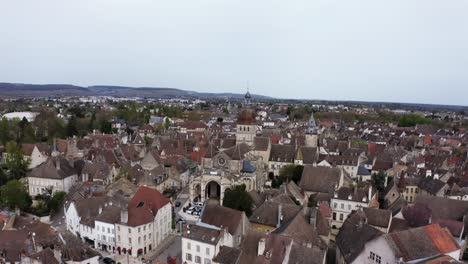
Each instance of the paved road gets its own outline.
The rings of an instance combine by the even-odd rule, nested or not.
[[[174,240],[153,259],[151,260],[156,260],[164,262],[166,262],[168,256],[175,257],[178,259],[181,258],[181,252],[182,254],[181,247],[181,236],[177,236]],[[176,262],[179,263],[181,262]]]

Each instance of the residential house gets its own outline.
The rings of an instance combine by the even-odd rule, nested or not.
[[[77,182],[78,176],[76,171],[69,163],[66,159],[60,156],[48,158],[48,160],[32,170],[31,172],[27,174],[28,188],[29,194],[33,196],[46,193],[50,191],[52,193],[60,191],[68,192],[73,185]]]

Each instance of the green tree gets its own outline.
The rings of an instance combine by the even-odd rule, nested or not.
[[[10,179],[19,179],[25,176],[28,169],[30,163],[30,159],[25,159],[23,152],[20,146],[16,144],[17,143],[13,141],[9,141],[6,146],[6,151],[7,155],[6,156],[5,167],[8,172]]]
[[[103,119],[100,124],[100,129],[102,133],[108,134],[112,133],[112,126],[111,122],[110,122],[107,120]]]
[[[166,117],[165,120],[164,126],[166,130],[170,127],[170,122],[169,118]]]
[[[243,185],[238,185],[233,188],[232,190],[228,190],[225,192],[223,202],[223,206],[234,209],[242,211],[244,211],[247,216],[249,216],[252,214],[252,210],[253,202],[251,198],[246,190],[246,188],[245,184],[241,184]]]
[[[59,191],[61,192],[55,192],[47,203],[47,206],[50,212],[50,213],[54,213],[58,211],[61,205],[62,205],[66,195],[66,194],[67,193]]]
[[[382,191],[385,187],[385,183],[387,176],[385,172],[381,171],[380,171],[377,173],[372,174],[371,179],[372,184],[377,190]]]
[[[10,127],[10,123],[6,118],[2,118],[2,119],[0,122],[0,144],[5,145],[7,142],[12,140],[13,139],[11,136],[10,131],[11,131]]]
[[[25,186],[21,182],[17,180],[11,180],[0,188],[0,204],[9,208],[10,209],[14,209],[17,207],[22,210],[26,210],[31,206],[32,200],[27,191]]]
[[[76,118],[72,117],[68,122],[65,129],[66,131],[66,136],[68,137],[72,137],[78,134],[77,123],[77,122]]]
[[[294,181],[297,185],[301,179],[302,174],[304,167],[301,165],[297,165],[291,164],[285,166],[280,169],[279,176],[273,179],[272,183],[272,187],[274,188],[278,188],[280,186],[285,182]]]

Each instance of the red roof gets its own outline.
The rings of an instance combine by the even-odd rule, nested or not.
[[[152,222],[158,211],[161,208],[170,202],[169,198],[162,195],[158,190],[150,188],[145,186],[141,186],[130,201],[128,205],[128,225],[132,226],[136,226]]]
[[[426,145],[430,145],[432,142],[431,136],[429,135],[425,135],[424,138],[424,142]]]
[[[424,226],[423,228],[425,232],[440,252],[444,254],[450,252],[454,251],[458,249],[457,245],[452,236],[447,230],[442,228],[437,224],[431,224],[433,225]]]

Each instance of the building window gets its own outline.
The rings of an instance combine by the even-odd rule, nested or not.
[[[334,205],[334,208],[337,208],[337,203],[335,201]]]
[[[118,235],[117,238],[118,242],[120,242],[120,235]]]
[[[196,252],[200,252],[200,246],[198,244],[196,247]]]
[[[146,235],[144,235],[144,241],[146,241]]]
[[[187,253],[186,256],[186,260],[191,261],[192,261],[192,255],[189,253]]]
[[[141,237],[138,237],[138,243],[141,244]]]
[[[351,206],[352,205],[348,204],[348,210],[351,210]]]
[[[129,244],[133,243],[132,242],[131,238],[128,238],[128,239]]]
[[[204,259],[204,264],[211,264],[211,260],[207,258]]]
[[[341,209],[344,209],[344,203],[341,203]]]
[[[120,231],[120,226],[117,226],[117,230]]]
[[[336,220],[336,212],[333,212],[333,220]]]
[[[152,233],[149,233],[149,239],[151,239],[152,235]]]
[[[210,248],[207,247],[206,250],[206,255],[210,255]]]
[[[201,257],[199,256],[195,256],[195,263],[201,263]]]
[[[138,227],[138,231],[140,234],[141,231],[141,227]]]
[[[187,249],[190,250],[191,250],[191,246],[190,242],[187,242]]]
[[[381,264],[381,256],[378,255],[371,251],[369,257],[369,259],[373,261],[373,263]]]
[[[131,234],[131,228],[128,228],[128,233]]]
[[[343,222],[343,214],[340,214],[339,218],[341,222],[342,220]]]
[[[108,226],[107,230],[109,234],[110,232],[110,228]]]

